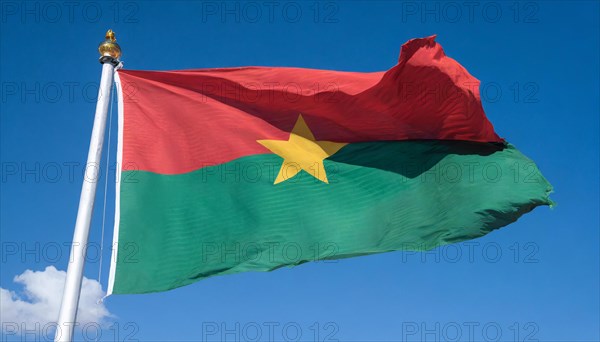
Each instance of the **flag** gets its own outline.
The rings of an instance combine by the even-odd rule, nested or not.
[[[477,238],[512,222],[539,205],[550,205],[551,186],[531,160],[497,135],[484,113],[479,94],[479,81],[445,53],[433,37],[412,40],[403,45],[398,63],[386,72],[361,73],[281,67],[249,67],[171,71],[118,70],[119,110],[118,174],[113,256],[108,293],[145,293],[173,289],[211,276],[250,271],[267,271],[317,260],[336,259],[399,250],[427,250],[446,244]]]

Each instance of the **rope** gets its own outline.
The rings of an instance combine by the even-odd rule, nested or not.
[[[111,145],[112,118],[113,116],[113,101],[114,103],[116,89],[113,88],[110,105],[109,120],[108,136],[107,147],[107,154],[105,170],[105,176],[104,193],[103,206],[102,223],[101,232],[100,253],[99,262],[98,281],[102,286],[101,280],[103,261],[103,257],[104,239],[105,233],[106,211],[108,183],[109,168]]]

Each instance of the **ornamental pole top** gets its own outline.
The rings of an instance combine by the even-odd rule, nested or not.
[[[115,32],[110,29],[106,32],[104,41],[99,45],[98,50],[101,56],[111,57],[118,60],[121,55],[121,50],[120,46],[116,42]]]

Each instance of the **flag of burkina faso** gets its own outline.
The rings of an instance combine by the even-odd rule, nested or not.
[[[407,42],[402,47],[398,64],[384,72],[361,73],[281,67],[248,67],[176,71],[172,72],[118,70],[119,112],[118,175],[114,245],[108,291],[115,294],[166,291],[212,276],[249,271],[269,271],[310,261],[343,258],[399,250],[428,250],[446,244],[477,238],[513,222],[539,205],[552,205],[549,194],[553,189],[532,161],[496,134],[484,113],[479,94],[479,82],[452,58],[448,58],[434,36]]]

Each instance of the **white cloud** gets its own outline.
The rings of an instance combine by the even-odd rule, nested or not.
[[[0,288],[0,318],[3,331],[9,324],[29,329],[37,327],[44,327],[55,323],[58,317],[66,275],[66,271],[60,271],[49,265],[44,271],[35,271],[27,270],[14,278],[14,282],[23,285],[24,289],[22,296],[15,292]],[[112,316],[103,303],[97,301],[104,296],[100,283],[94,280],[83,277],[82,287],[77,318],[79,326],[94,322],[98,324],[104,323],[105,319]]]

